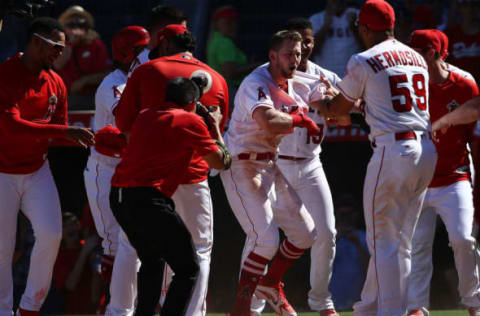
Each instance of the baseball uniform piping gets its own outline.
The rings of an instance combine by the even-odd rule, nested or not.
[[[99,170],[99,164],[100,163],[96,162],[96,169],[95,182],[97,191],[96,196],[96,201],[97,207],[100,212],[100,216],[102,221],[103,230],[109,244],[108,249],[109,247],[109,253],[112,254],[111,248],[112,242],[110,239],[109,234],[106,230],[105,227],[105,222],[103,216],[103,212],[100,206],[99,199],[98,201],[100,194],[100,190],[98,180]]]

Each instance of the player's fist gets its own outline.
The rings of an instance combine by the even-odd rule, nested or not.
[[[320,132],[320,128],[318,126],[313,120],[306,116],[303,112],[298,112],[300,113],[291,114],[292,120],[292,126],[295,127],[303,127],[307,129],[309,135],[316,135]]]
[[[74,142],[79,143],[82,147],[86,148],[89,146],[94,144],[94,134],[89,130],[85,128],[77,126],[68,126],[65,132],[65,134],[66,138]]]

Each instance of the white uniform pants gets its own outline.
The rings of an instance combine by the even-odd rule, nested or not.
[[[480,306],[480,285],[478,265],[478,251],[475,240],[472,236],[473,218],[474,209],[471,183],[467,181],[459,181],[447,186],[428,189],[426,195],[421,216],[416,227],[412,245],[412,270],[409,278],[408,289],[408,306],[409,310],[429,307],[430,283],[433,270],[432,253],[436,224],[436,214],[440,216],[446,227],[449,237],[450,245],[453,249],[455,262],[459,277],[459,292],[462,299],[462,303],[468,306]]]
[[[111,185],[111,180],[115,170],[115,166],[110,166],[104,163],[99,162],[94,157],[89,157],[86,168],[84,172],[84,177],[87,195],[93,219],[98,233],[102,240],[103,254],[111,256],[115,256],[118,248],[118,236],[120,229],[120,227],[114,216],[110,207],[109,197]]]
[[[208,282],[210,267],[211,252],[213,244],[213,211],[211,198],[207,180],[198,183],[180,185],[175,193],[172,197],[174,201],[176,210],[191,233],[194,244],[196,248],[198,261],[200,268],[199,276],[186,314],[188,316],[204,316],[206,313],[206,298],[208,287]],[[136,294],[136,272],[139,267],[139,261],[134,249],[129,243],[123,232],[120,235],[120,242],[114,264],[112,279],[110,289],[112,297],[106,315],[115,315],[120,316],[131,315]],[[119,288],[127,284],[127,292],[123,292],[119,295]],[[121,269],[122,264],[129,268]],[[125,272],[117,273],[118,269]],[[164,275],[171,275],[168,271]],[[133,283],[135,283],[135,286],[128,286]],[[169,282],[166,279],[167,287]]]
[[[0,221],[2,225],[0,232],[0,316],[11,316],[13,300],[12,265],[15,244],[18,212],[20,209],[31,222],[35,238],[35,243],[31,254],[29,271],[26,288],[20,303],[20,307],[26,310],[39,311],[50,287],[53,268],[57,255],[62,235],[62,221],[60,204],[57,190],[47,161],[39,170],[30,174],[10,174],[0,173]]]
[[[394,134],[387,134],[376,139],[376,147],[368,166],[364,189],[364,212],[367,231],[367,242],[371,256],[368,268],[367,276],[361,296],[361,301],[354,305],[354,312],[356,316],[370,315],[387,316],[403,316],[407,309],[407,283],[410,272],[410,259],[411,243],[415,226],[419,217],[427,187],[431,180],[433,175],[437,157],[435,148],[431,140],[424,136],[419,140],[407,140],[395,141]]]
[[[301,199],[282,174],[274,162],[270,161],[234,160],[230,169],[220,173],[227,197],[233,212],[247,236],[242,256],[242,265],[247,256],[252,252],[265,258],[272,259],[278,250],[279,238],[278,228],[282,229],[291,243],[298,248],[307,249],[313,244],[316,234],[313,219],[302,204]]]

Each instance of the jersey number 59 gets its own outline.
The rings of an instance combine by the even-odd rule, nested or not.
[[[425,78],[423,74],[414,74],[412,77],[412,82],[410,83],[406,74],[399,74],[401,75],[390,76],[389,79],[390,86],[392,99],[392,104],[395,111],[400,112],[407,112],[411,111],[412,107],[412,99],[414,100],[419,110],[426,111],[427,109],[427,98],[426,93]],[[412,98],[410,86],[412,87],[415,95]]]

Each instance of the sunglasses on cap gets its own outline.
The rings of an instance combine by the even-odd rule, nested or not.
[[[34,35],[51,45],[52,47],[62,49],[66,46],[65,45],[61,43],[55,42],[38,34],[39,33],[33,33],[33,35]]]

